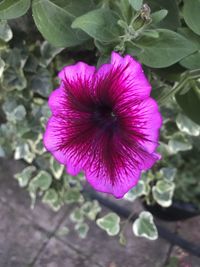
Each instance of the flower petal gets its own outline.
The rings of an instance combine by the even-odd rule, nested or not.
[[[136,186],[140,176],[141,172],[139,169],[131,170],[130,169],[127,173],[127,170],[121,170],[120,174],[115,180],[117,181],[113,184],[112,185],[110,178],[109,180],[106,174],[106,171],[103,169],[95,175],[93,171],[91,169],[87,169],[85,173],[87,181],[98,191],[105,193],[108,193],[113,195],[117,198],[122,198],[132,187]]]
[[[79,78],[81,78],[83,80],[88,80],[92,79],[92,78],[94,74],[96,69],[94,67],[82,62],[77,63],[77,64],[64,67],[59,73],[58,75],[61,80],[64,81],[67,79],[69,82],[77,80]]]
[[[46,149],[51,152],[51,153],[61,164],[65,164],[67,163],[67,159],[65,153],[58,149],[58,144],[62,142],[62,135],[60,132],[63,121],[58,117],[52,116],[48,121],[46,128],[46,130],[43,137],[43,142]]]
[[[59,87],[59,88],[55,90],[51,93],[49,97],[48,104],[51,110],[53,115],[58,115],[61,113],[59,112],[65,113],[66,111],[65,104],[66,100],[66,96],[63,88],[61,87]]]
[[[85,172],[86,178],[96,190],[112,194],[119,199],[136,184],[142,171],[150,168],[161,157],[155,151],[158,144],[158,136],[162,121],[156,102],[150,98],[151,87],[144,74],[140,64],[130,56],[121,57],[118,53],[112,53],[111,63],[103,65],[95,72],[95,67],[93,67],[81,62],[75,65],[66,67],[58,74],[62,82],[59,88],[52,93],[49,98],[49,103],[53,116],[49,119],[44,136],[44,142],[46,149],[50,151],[59,162],[65,165],[68,173],[75,175],[81,170]]]
[[[143,101],[137,106],[133,107],[132,112],[135,116],[132,120],[133,127],[133,131],[137,132],[144,138],[138,138],[137,140],[145,149],[147,151],[150,153],[154,152],[157,146],[158,146],[159,130],[162,124],[162,118],[159,112],[157,102],[151,98],[148,98]]]
[[[151,86],[145,76],[140,63],[134,59],[129,55],[126,55],[123,59],[118,53],[114,52],[112,52],[111,60],[111,64],[116,68],[120,67],[122,70],[124,67],[123,77],[124,75],[124,83],[127,87],[127,93],[133,93],[134,97],[143,98],[148,97],[150,94],[151,90]]]

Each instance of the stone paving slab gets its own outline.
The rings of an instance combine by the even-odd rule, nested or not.
[[[196,216],[196,217],[191,218],[177,223],[177,231],[179,235],[188,241],[189,241],[199,246],[200,246],[200,216]],[[180,248],[176,246],[172,249],[172,252],[170,256],[174,256],[180,259],[180,262],[182,262],[182,265],[188,267],[200,267],[200,258],[199,258],[188,253]]]
[[[27,267],[29,263],[31,263],[36,256],[38,252],[43,246],[47,239],[46,235],[44,233],[33,228],[29,221],[22,217],[14,210],[8,206],[0,203],[0,213],[1,217],[0,222],[0,267]]]
[[[143,238],[138,238],[134,236],[132,232],[131,225],[128,226],[125,232],[127,239],[127,243],[126,247],[119,244],[118,238],[114,237],[109,237],[104,231],[97,227],[95,223],[91,222],[89,223],[90,227],[87,238],[81,240],[73,229],[74,229],[74,225],[67,217],[61,226],[61,230],[65,226],[72,230],[65,236],[58,236],[64,243],[83,254],[90,259],[104,267],[108,267],[111,263],[116,265],[116,267],[162,267],[166,259],[166,256],[169,250],[170,244],[165,241],[161,239],[154,241],[149,241]]]
[[[178,225],[178,232],[181,236],[189,241],[194,243],[200,246],[200,216],[197,216],[190,219],[183,221],[179,222]]]
[[[47,231],[53,232],[62,219],[66,213],[66,206],[58,212],[55,212],[46,205],[37,200],[34,210],[31,209],[31,203],[30,198],[28,193],[25,188],[20,188],[17,181],[13,178],[15,173],[20,172],[26,165],[21,161],[7,160],[1,159],[0,166],[0,201],[11,207],[19,213],[24,217],[28,218],[32,222],[33,222]]]
[[[170,254],[170,258],[174,257],[177,258],[179,263],[180,267],[200,267],[200,259],[197,257],[187,253],[187,252],[181,249],[180,247],[174,246]]]
[[[94,223],[90,223],[90,230],[86,239],[81,240],[73,229],[75,225],[69,220],[69,215],[71,208],[67,206],[58,213],[53,212],[49,207],[38,202],[34,210],[30,210],[30,199],[25,189],[20,189],[12,174],[24,169],[24,164],[20,162],[1,160],[0,165],[0,213],[1,217],[0,224],[0,267],[99,267],[164,267],[164,263],[168,256],[171,245],[164,240],[149,241],[145,239],[136,237],[132,234],[131,225],[128,225],[126,232],[128,242],[126,247],[121,246],[116,238],[108,237],[106,233],[97,227]],[[178,229],[179,233],[182,237],[198,244],[200,243],[199,229],[200,217],[197,217],[180,223]],[[200,259],[187,254],[187,259],[189,263],[188,267],[200,267]],[[62,230],[63,225],[73,230],[66,236],[53,235],[59,226]],[[135,202],[132,208],[138,212],[142,208],[140,203]],[[166,225],[173,232],[176,224],[163,222],[162,225]],[[173,248],[171,256],[176,255]],[[102,215],[108,211],[104,208]]]
[[[55,238],[52,238],[49,242],[46,247],[33,266],[34,267],[101,267],[101,266],[91,261],[82,255],[82,254],[75,251],[71,249],[60,241]]]

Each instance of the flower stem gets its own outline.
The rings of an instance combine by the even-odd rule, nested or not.
[[[200,69],[196,69],[196,70],[187,71],[182,74],[181,77],[180,82],[175,84],[168,92],[160,96],[157,101],[159,104],[161,106],[166,103],[169,99],[170,98],[176,94],[178,92],[185,87],[185,86],[189,81],[194,80],[200,78]]]

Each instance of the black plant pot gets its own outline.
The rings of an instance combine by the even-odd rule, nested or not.
[[[159,219],[167,221],[174,221],[183,220],[200,215],[200,211],[195,205],[187,203],[182,202],[174,201],[172,205],[170,207],[166,208],[164,208],[157,204],[153,205],[148,205],[145,203],[143,203],[145,209],[152,213],[153,215]]]

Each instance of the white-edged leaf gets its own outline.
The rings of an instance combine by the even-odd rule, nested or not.
[[[117,214],[113,213],[108,213],[108,214],[101,218],[97,219],[96,224],[102,229],[106,231],[109,236],[114,236],[118,234],[120,230],[120,224],[119,226],[120,221],[120,217]]]
[[[153,217],[151,213],[146,211],[144,211],[140,213],[139,218],[135,220],[135,221],[132,228],[135,235],[140,237],[144,237],[150,240],[156,240],[158,237],[158,233],[155,223],[154,225]]]
[[[124,199],[128,200],[129,201],[133,201],[144,194],[145,194],[145,185],[143,180],[140,180],[137,185],[130,190],[130,191],[125,194]]]
[[[175,168],[168,167],[164,167],[162,168],[161,168],[159,172],[161,174],[161,178],[162,176],[166,181],[171,182],[173,181],[177,172],[177,169]]]
[[[75,229],[77,232],[80,238],[82,238],[82,239],[86,238],[87,234],[89,230],[89,228],[88,224],[84,223],[79,223],[75,225]]]
[[[31,181],[31,183],[36,187],[34,188],[38,188],[44,191],[48,189],[50,186],[52,182],[52,176],[47,172],[43,170],[41,170]]]
[[[64,165],[59,164],[52,156],[50,159],[50,168],[53,174],[56,179],[60,179],[63,173],[65,167],[64,166]]]
[[[1,78],[4,70],[5,64],[5,63],[0,57],[0,78]]]
[[[176,123],[178,127],[180,130],[181,131],[188,134],[189,135],[194,136],[198,136],[200,133],[200,126],[194,122],[189,118],[186,116],[182,114],[179,114],[176,119]]]
[[[77,209],[76,207],[70,215],[70,219],[74,222],[82,222],[84,220],[84,216],[82,210],[81,209],[77,207]]]
[[[26,168],[21,171],[23,172],[17,173],[13,177],[17,179],[20,187],[23,187],[27,186],[30,179],[32,175],[36,170],[36,167],[34,166],[30,166],[26,167]]]
[[[4,40],[6,42],[10,41],[12,39],[13,35],[12,31],[10,27],[7,22],[8,21],[2,20],[0,22],[0,39]]]
[[[157,182],[155,186],[153,186],[152,190],[153,196],[157,203],[163,207],[169,207],[172,203],[172,198],[174,193],[175,185],[173,182],[168,182],[164,180],[161,180]]]
[[[189,141],[183,134],[179,132],[180,133],[176,133],[172,138],[172,139],[169,140],[168,145],[169,148],[172,154],[175,154],[180,151],[185,151],[190,150],[192,149],[192,145]]]

